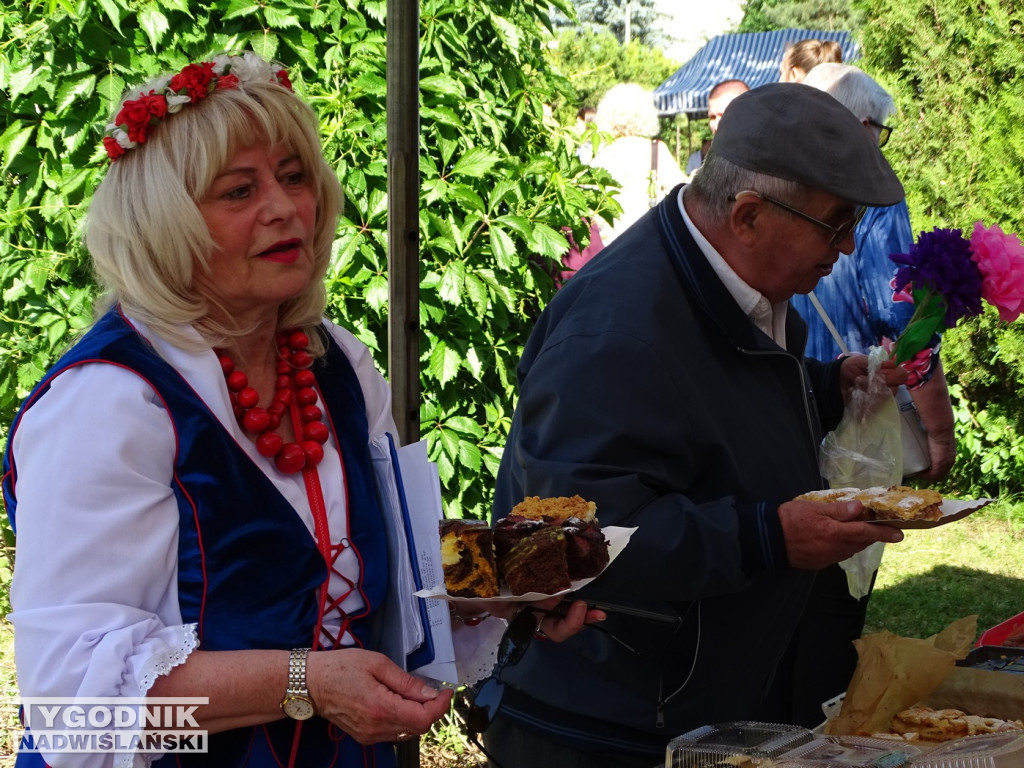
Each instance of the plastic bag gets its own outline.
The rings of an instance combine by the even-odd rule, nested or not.
[[[863,488],[898,485],[903,477],[903,446],[901,413],[894,397],[879,371],[880,365],[889,355],[883,348],[873,347],[869,353],[867,386],[863,389],[854,389],[839,425],[824,438],[819,455],[820,470],[832,488],[850,487]],[[851,595],[859,599],[869,594],[873,574],[881,562],[884,544],[879,541],[839,564],[846,572]]]

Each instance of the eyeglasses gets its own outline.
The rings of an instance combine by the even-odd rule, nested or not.
[[[867,123],[879,129],[879,148],[884,147],[888,141],[891,135],[893,128],[878,122],[869,117],[867,119]]]
[[[853,230],[862,218],[866,210],[866,206],[858,206],[853,219],[835,227],[817,219],[784,202],[752,190],[746,190],[736,194],[730,199],[735,200],[744,195],[752,195],[783,209],[831,233],[829,248],[837,249],[840,245]]]

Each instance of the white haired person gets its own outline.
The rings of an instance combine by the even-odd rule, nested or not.
[[[914,313],[914,304],[894,301],[891,283],[897,266],[888,256],[907,252],[914,239],[906,200],[901,200],[890,206],[870,206],[854,230],[855,248],[818,282],[813,294],[843,340],[845,349],[857,353],[899,337]],[[870,594],[855,599],[849,591],[845,572],[837,565],[820,571],[791,652],[792,671],[776,677],[794,689],[794,708],[789,722],[815,725],[821,718],[821,703],[846,690],[859,658],[852,642],[862,635]],[[938,334],[927,349],[905,365],[909,370],[908,387],[927,435],[930,466],[918,476],[926,482],[937,482],[947,475],[955,460],[954,416],[939,353]],[[882,148],[889,142],[895,108],[891,95],[869,75],[853,65],[821,62],[810,71],[803,83],[832,95],[860,121],[866,133]],[[809,294],[795,295],[790,301],[809,328],[805,355],[824,361],[839,359],[843,351],[813,304]]]
[[[659,120],[652,93],[637,84],[623,83],[612,87],[598,104],[596,122],[599,132],[611,134],[613,140],[608,144],[602,145],[593,158],[592,165],[606,169],[621,187],[616,197],[623,210],[621,215],[612,222],[600,222],[600,232],[603,243],[607,245],[657,203],[672,189],[686,179],[670,150],[657,137],[659,130]]]
[[[424,733],[449,709],[451,693],[437,691],[377,651],[383,634],[402,630],[385,622],[395,566],[389,562],[384,518],[374,485],[369,444],[385,433],[396,434],[389,389],[367,350],[350,332],[324,319],[326,270],[342,201],[341,186],[323,156],[314,111],[293,92],[285,70],[250,53],[194,63],[126,94],[107,129],[104,144],[112,162],[91,203],[85,240],[108,299],[98,320],[46,374],[13,423],[4,462],[4,499],[17,533],[17,560],[11,592],[17,671],[23,697],[209,697],[192,716],[210,734],[207,755],[156,754],[154,765],[281,766],[394,766],[394,743]],[[21,752],[17,765],[147,765],[155,755],[61,752]],[[562,639],[602,615],[577,601],[563,619],[548,614],[541,625],[547,636]]]

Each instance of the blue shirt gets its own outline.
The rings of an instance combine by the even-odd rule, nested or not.
[[[895,340],[911,319],[915,307],[909,302],[894,302],[891,281],[898,266],[889,259],[890,254],[907,253],[913,241],[908,209],[905,200],[893,206],[869,208],[855,230],[856,247],[853,253],[841,256],[830,275],[819,281],[814,292],[851,352],[867,352],[870,347],[879,344],[883,336]],[[841,354],[840,348],[806,295],[794,295],[790,301],[808,325],[808,338],[805,355],[820,360],[832,360]]]

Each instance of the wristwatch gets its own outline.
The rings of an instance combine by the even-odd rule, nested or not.
[[[288,686],[284,697],[280,705],[285,714],[292,719],[303,721],[313,717],[316,713],[315,705],[307,689],[306,672],[306,663],[307,655],[311,649],[307,648],[292,649],[289,660]]]

